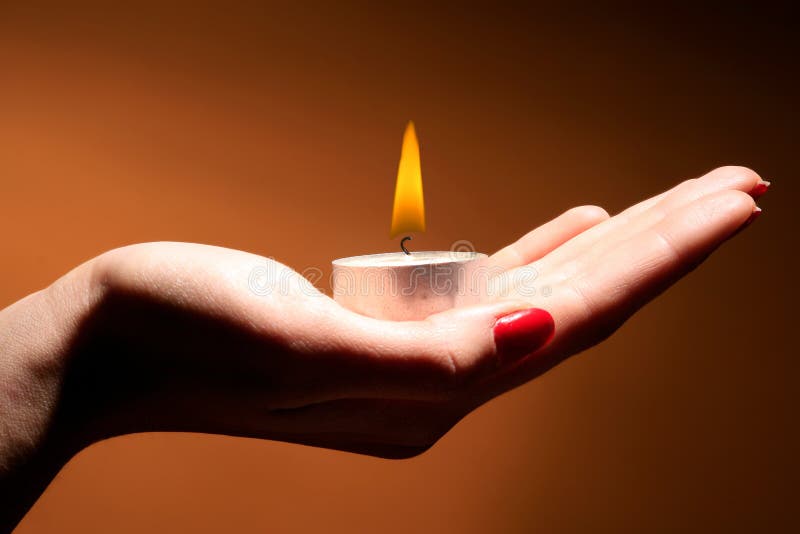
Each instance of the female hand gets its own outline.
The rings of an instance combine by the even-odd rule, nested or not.
[[[503,294],[483,305],[450,310],[415,322],[390,322],[363,317],[340,307],[288,267],[252,254],[215,247],[180,243],[150,243],[116,249],[82,265],[49,287],[0,312],[0,470],[0,499],[12,494],[15,483],[29,486],[28,502],[68,456],[92,441],[119,434],[144,431],[196,431],[275,439],[396,458],[422,453],[476,406],[531,379],[566,358],[605,339],[634,312],[696,266],[759,213],[753,202],[769,185],[748,169],[726,166],[642,202],[611,218],[600,207],[573,208],[493,255],[489,261],[507,283]],[[252,291],[252,272],[260,273],[259,287],[271,291]],[[535,268],[534,292],[528,276],[517,276]]]

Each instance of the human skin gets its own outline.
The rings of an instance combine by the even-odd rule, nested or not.
[[[50,286],[0,311],[0,531],[10,531],[70,457],[95,441],[127,433],[150,431],[188,431],[274,439],[391,458],[404,458],[423,453],[470,411],[502,393],[527,382],[563,360],[604,340],[638,309],[698,265],[721,244],[750,223],[760,212],[754,201],[769,185],[750,169],[725,166],[633,206],[613,217],[593,205],[574,208],[490,256],[490,266],[513,282],[524,269],[536,268],[535,287],[551,289],[546,297],[525,282],[511,283],[504,294],[484,304],[445,311],[420,321],[392,322],[363,317],[341,307],[287,267],[254,254],[210,246],[182,243],[146,243],[113,250],[82,264]],[[507,331],[510,313],[533,308],[528,317],[553,317],[555,333],[546,345],[532,351],[509,351],[496,333]],[[263,296],[248,286],[249,273],[267,266],[277,290]]]

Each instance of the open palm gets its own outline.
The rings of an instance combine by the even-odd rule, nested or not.
[[[75,419],[88,422],[101,420],[104,434],[148,430],[180,430],[221,433],[284,440],[389,457],[405,457],[423,452],[472,409],[501,393],[526,382],[566,358],[605,339],[634,312],[696,266],[758,213],[753,200],[768,187],[752,170],[726,166],[639,203],[611,218],[600,208],[588,206],[572,209],[493,255],[488,262],[508,280],[503,295],[491,303],[451,310],[414,322],[390,322],[363,317],[340,307],[287,267],[258,256],[216,247],[178,243],[152,243],[117,249],[89,263],[101,290],[81,320],[80,334],[69,349],[74,379],[65,381],[64,396]],[[499,318],[522,308],[541,308],[553,315],[556,335],[545,347],[509,361],[499,352],[492,329]],[[252,270],[267,266],[267,282],[282,290],[260,295],[247,286]],[[526,268],[537,276],[515,276]]]

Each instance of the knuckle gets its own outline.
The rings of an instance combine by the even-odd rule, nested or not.
[[[680,248],[673,237],[662,229],[655,229],[653,232],[653,237],[659,252],[658,257],[665,259],[667,263],[675,263],[679,262],[682,255]]]
[[[496,364],[496,359],[474,354],[471,347],[466,347],[456,339],[451,340],[442,340],[428,360],[432,362],[429,375],[432,388],[435,393],[434,397],[441,401],[448,401],[458,396],[458,394],[480,377],[489,367],[493,368]]]
[[[574,298],[580,313],[581,320],[586,321],[596,314],[598,310],[598,305],[595,298],[591,296],[587,283],[584,277],[579,276],[570,278],[567,284],[567,287]]]
[[[621,280],[600,293],[592,291],[593,284],[586,278],[580,277],[569,281],[567,288],[573,298],[572,314],[575,324],[584,326],[581,337],[584,349],[597,344],[608,338],[619,328],[631,311],[631,287],[629,281]]]
[[[414,358],[409,362],[414,368],[410,375],[415,382],[414,387],[420,391],[424,391],[426,396],[434,400],[445,400],[450,398],[460,385],[463,372],[458,362],[458,354],[442,342],[438,341],[427,347],[418,349]]]
[[[443,392],[447,394],[451,393],[459,387],[463,383],[466,369],[463,363],[463,356],[462,351],[452,342],[448,341],[442,343],[440,348],[436,353],[434,357],[435,364],[434,369],[436,374],[435,378]]]

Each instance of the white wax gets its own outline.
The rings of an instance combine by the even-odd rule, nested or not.
[[[427,265],[449,263],[461,263],[476,260],[486,255],[474,252],[460,251],[416,251],[409,254],[401,252],[364,255],[337,259],[332,262],[334,266],[347,267],[383,267]]]

